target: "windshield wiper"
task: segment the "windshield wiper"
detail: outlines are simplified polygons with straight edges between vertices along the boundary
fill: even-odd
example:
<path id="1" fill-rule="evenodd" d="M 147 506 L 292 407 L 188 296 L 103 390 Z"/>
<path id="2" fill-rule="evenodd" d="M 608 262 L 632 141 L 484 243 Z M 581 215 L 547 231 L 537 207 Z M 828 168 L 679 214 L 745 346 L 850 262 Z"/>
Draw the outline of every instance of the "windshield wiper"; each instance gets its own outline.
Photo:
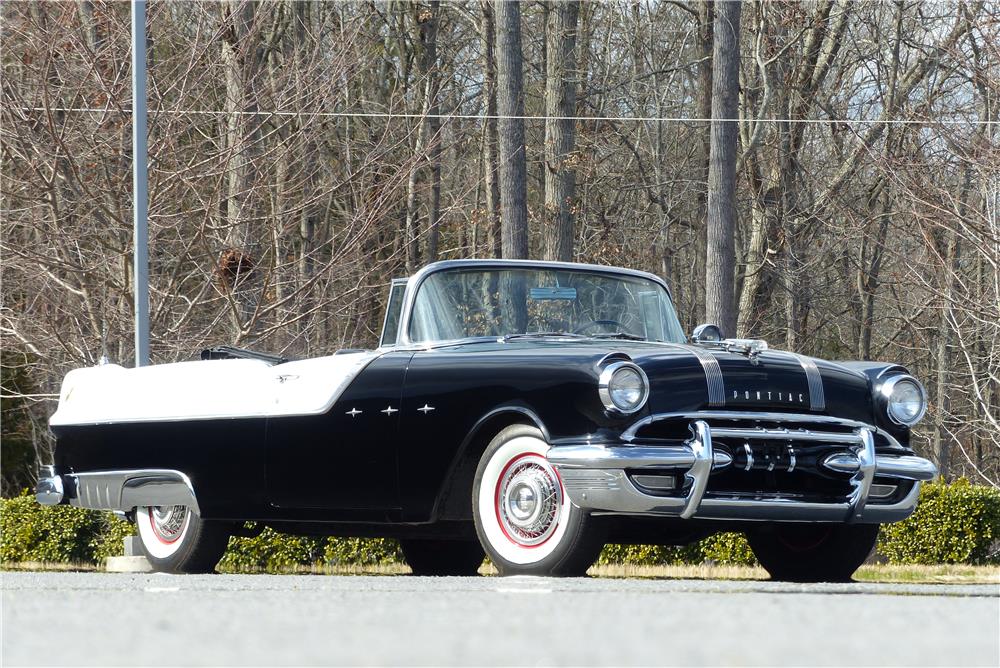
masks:
<path id="1" fill-rule="evenodd" d="M 626 332 L 622 332 L 606 332 L 596 333 L 591 335 L 592 338 L 610 338 L 640 341 L 646 341 L 645 337 Z"/>
<path id="2" fill-rule="evenodd" d="M 551 331 L 547 332 L 536 332 L 520 333 L 504 335 L 501 339 L 504 342 L 515 339 L 524 338 L 564 337 L 578 339 L 587 338 L 586 336 L 574 333 L 561 331 Z"/>

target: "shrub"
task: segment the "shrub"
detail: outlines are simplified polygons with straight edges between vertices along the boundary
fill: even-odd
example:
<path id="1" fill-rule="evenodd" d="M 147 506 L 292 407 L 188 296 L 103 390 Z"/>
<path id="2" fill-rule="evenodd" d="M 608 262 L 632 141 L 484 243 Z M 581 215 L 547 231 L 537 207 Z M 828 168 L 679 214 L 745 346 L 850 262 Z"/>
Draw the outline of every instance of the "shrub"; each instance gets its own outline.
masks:
<path id="1" fill-rule="evenodd" d="M 743 533 L 718 533 L 697 542 L 682 546 L 628 545 L 610 544 L 605 547 L 598 560 L 598 564 L 664 565 L 686 565 L 699 564 L 709 560 L 715 563 L 729 565 L 757 565 L 756 561 Z"/>
<path id="2" fill-rule="evenodd" d="M 971 485 L 967 480 L 961 479 L 949 485 L 943 482 L 926 483 L 921 489 L 920 502 L 914 514 L 905 521 L 883 526 L 878 543 L 878 550 L 890 563 L 901 564 L 972 563 L 1000 563 L 1000 554 L 990 549 L 1000 537 L 1000 490 L 991 487 Z"/>
<path id="3" fill-rule="evenodd" d="M 295 566 L 309 566 L 321 563 L 327 538 L 321 537 L 292 536 L 278 533 L 266 527 L 259 536 L 252 538 L 232 537 L 225 555 L 219 565 L 219 570 L 234 572 L 251 572 L 258 571 L 277 572 Z"/>
<path id="4" fill-rule="evenodd" d="M 645 565 L 676 565 L 701 563 L 703 559 L 700 549 L 700 542 L 684 546 L 633 545 L 611 544 L 606 545 L 598 558 L 598 563 L 603 565 L 616 564 Z"/>
<path id="5" fill-rule="evenodd" d="M 39 505 L 26 489 L 21 496 L 0 500 L 0 561 L 5 563 L 29 561 L 95 563 L 112 554 L 121 554 L 123 536 L 131 533 L 131 525 L 108 513 L 81 509 L 64 505 L 49 507 Z"/>
<path id="6" fill-rule="evenodd" d="M 709 559 L 719 564 L 732 565 L 757 566 L 758 562 L 751 549 L 744 533 L 728 532 L 713 535 L 701 541 L 700 548 L 705 559 Z"/>

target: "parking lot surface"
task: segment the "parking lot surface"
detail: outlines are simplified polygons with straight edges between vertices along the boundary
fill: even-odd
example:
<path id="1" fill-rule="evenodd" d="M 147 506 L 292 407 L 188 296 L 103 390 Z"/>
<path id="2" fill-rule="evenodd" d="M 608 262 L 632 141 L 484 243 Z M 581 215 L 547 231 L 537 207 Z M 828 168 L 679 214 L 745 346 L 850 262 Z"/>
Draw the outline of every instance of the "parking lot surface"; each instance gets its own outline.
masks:
<path id="1" fill-rule="evenodd" d="M 769 582 L 626 579 L 470 578 L 425 578 L 408 576 L 230 575 L 196 576 L 3 572 L 2 583 L 2 665 L 828 665 L 1000 665 L 1000 585 L 797 585 Z"/>

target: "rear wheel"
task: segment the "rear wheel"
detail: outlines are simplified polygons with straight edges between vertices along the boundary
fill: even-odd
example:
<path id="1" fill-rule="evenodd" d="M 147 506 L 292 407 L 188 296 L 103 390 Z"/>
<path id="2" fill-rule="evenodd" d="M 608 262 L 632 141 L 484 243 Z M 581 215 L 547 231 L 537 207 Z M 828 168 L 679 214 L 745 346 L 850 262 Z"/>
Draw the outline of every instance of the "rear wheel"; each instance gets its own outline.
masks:
<path id="1" fill-rule="evenodd" d="M 404 556 L 414 575 L 439 576 L 476 576 L 485 556 L 484 550 L 477 541 L 407 539 L 400 542 Z"/>
<path id="2" fill-rule="evenodd" d="M 762 529 L 748 534 L 748 541 L 757 559 L 774 580 L 798 582 L 847 582 L 868 557 L 875 545 L 879 528 L 877 524 L 844 525 L 826 524 L 786 524 Z"/>
<path id="3" fill-rule="evenodd" d="M 604 543 L 604 534 L 596 519 L 570 503 L 558 474 L 544 456 L 549 448 L 538 428 L 522 425 L 513 425 L 502 430 L 487 447 L 477 469 L 473 491 L 473 512 L 477 533 L 486 552 L 501 575 L 525 574 L 566 576 L 583 575 L 596 559 Z"/>
<path id="4" fill-rule="evenodd" d="M 143 552 L 154 569 L 159 572 L 180 573 L 208 573 L 213 571 L 225 552 L 230 535 L 226 525 L 202 520 L 199 515 L 186 506 L 157 506 L 153 507 L 137 507 L 135 517 L 137 531 Z"/>

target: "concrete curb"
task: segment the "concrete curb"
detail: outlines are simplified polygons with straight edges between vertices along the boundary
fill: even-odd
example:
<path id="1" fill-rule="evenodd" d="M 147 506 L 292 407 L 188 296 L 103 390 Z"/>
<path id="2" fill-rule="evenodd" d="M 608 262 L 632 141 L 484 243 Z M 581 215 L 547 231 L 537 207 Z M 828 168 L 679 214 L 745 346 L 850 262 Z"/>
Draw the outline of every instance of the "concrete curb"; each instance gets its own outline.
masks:
<path id="1" fill-rule="evenodd" d="M 118 556 L 107 558 L 105 569 L 107 572 L 120 573 L 150 573 L 154 571 L 146 558 L 141 556 Z"/>

